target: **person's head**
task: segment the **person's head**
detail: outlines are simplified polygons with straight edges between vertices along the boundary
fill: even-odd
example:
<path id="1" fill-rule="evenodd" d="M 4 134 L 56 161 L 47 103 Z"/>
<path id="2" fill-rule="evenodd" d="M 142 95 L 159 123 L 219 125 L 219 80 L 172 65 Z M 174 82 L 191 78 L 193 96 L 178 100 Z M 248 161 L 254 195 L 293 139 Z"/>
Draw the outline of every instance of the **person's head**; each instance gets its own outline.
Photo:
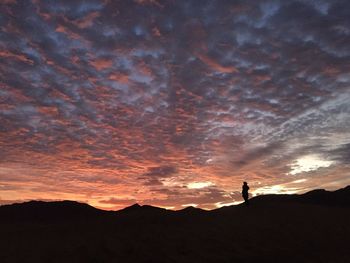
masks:
<path id="1" fill-rule="evenodd" d="M 243 182 L 244 185 L 247 185 L 247 182 Z"/>

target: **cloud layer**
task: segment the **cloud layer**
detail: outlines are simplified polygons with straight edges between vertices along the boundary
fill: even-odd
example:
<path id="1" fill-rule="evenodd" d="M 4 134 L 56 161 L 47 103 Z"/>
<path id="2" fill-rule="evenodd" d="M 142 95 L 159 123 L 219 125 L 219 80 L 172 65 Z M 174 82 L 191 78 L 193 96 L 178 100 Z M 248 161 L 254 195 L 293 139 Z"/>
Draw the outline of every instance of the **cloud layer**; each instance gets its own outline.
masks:
<path id="1" fill-rule="evenodd" d="M 160 1 L 152 0 L 124 1 L 99 1 L 95 0 L 73 1 L 6 1 L 0 4 L 0 146 L 0 203 L 31 199 L 73 199 L 88 202 L 95 206 L 113 209 L 122 207 L 136 202 L 175 208 L 190 204 L 211 208 L 240 201 L 240 188 L 243 180 L 249 181 L 254 194 L 269 192 L 301 192 L 320 187 L 334 189 L 350 183 L 350 103 L 350 3 L 346 1 L 222 1 Z M 332 164 L 326 167 L 308 163 L 295 174 L 292 167 L 315 159 Z M 307 165 L 316 168 L 308 171 Z"/>

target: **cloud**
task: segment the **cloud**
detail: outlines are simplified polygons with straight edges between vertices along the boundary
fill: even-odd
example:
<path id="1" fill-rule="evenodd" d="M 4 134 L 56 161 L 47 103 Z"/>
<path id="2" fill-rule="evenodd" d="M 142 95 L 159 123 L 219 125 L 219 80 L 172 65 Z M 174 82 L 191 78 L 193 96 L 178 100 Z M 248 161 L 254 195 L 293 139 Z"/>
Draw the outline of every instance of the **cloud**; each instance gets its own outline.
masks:
<path id="1" fill-rule="evenodd" d="M 148 168 L 147 174 L 146 172 L 144 175 L 147 176 L 166 177 L 171 175 L 175 173 L 176 173 L 177 170 L 176 167 L 172 166 L 161 166 L 157 167 L 152 167 Z"/>
<path id="2" fill-rule="evenodd" d="M 254 6 L 245 2 L 177 1 L 61 1 L 5 1 L 1 6 L 0 75 L 0 102 L 1 188 L 1 198 L 8 200 L 40 198 L 89 200 L 93 204 L 108 207 L 108 203 L 98 203 L 121 195 L 128 199 L 166 206 L 179 207 L 184 204 L 194 203 L 207 208 L 233 201 L 229 194 L 240 190 L 242 180 L 248 181 L 253 189 L 281 185 L 288 192 L 289 182 L 308 176 L 297 191 L 306 191 L 319 184 L 329 189 L 345 184 L 349 157 L 349 70 L 350 40 L 348 16 L 349 3 L 342 1 L 273 1 L 263 0 Z M 336 165 L 294 175 L 290 175 L 293 162 L 309 155 L 321 156 Z M 212 182 L 211 186 L 195 189 L 185 187 L 194 182 Z"/>
<path id="3" fill-rule="evenodd" d="M 90 62 L 96 69 L 97 70 L 102 70 L 106 69 L 111 68 L 112 64 L 113 66 L 113 61 L 112 61 L 109 59 L 104 59 L 100 58 L 102 59 L 97 59 L 95 60 Z"/>
<path id="4" fill-rule="evenodd" d="M 198 55 L 197 55 L 200 60 L 216 71 L 217 71 L 221 73 L 231 73 L 239 71 L 234 67 L 232 66 L 223 66 L 219 64 L 205 55 L 201 54 L 200 54 Z"/>
<path id="5" fill-rule="evenodd" d="M 100 13 L 98 12 L 91 12 L 91 13 L 80 19 L 74 22 L 75 25 L 80 28 L 84 29 L 93 25 L 95 19 L 100 16 Z"/>

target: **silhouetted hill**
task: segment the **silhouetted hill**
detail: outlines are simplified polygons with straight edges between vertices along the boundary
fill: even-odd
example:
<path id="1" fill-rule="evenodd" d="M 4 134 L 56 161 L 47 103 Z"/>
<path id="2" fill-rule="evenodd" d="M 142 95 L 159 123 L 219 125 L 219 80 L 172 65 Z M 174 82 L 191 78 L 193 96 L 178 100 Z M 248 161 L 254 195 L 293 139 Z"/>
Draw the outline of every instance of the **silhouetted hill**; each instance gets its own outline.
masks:
<path id="1" fill-rule="evenodd" d="M 69 220 L 81 218 L 90 218 L 104 215 L 108 213 L 107 211 L 97 209 L 87 204 L 73 201 L 57 201 L 53 202 L 35 201 L 30 201 L 23 203 L 16 203 L 16 204 L 0 206 L 0 215 L 1 221 L 6 220 L 25 221 L 42 220 L 56 221 L 65 220 Z"/>
<path id="2" fill-rule="evenodd" d="M 65 219 L 82 218 L 109 215 L 113 214 L 117 215 L 126 214 L 157 214 L 174 213 L 188 215 L 206 213 L 205 210 L 191 206 L 185 208 L 181 210 L 175 211 L 168 210 L 161 208 L 148 205 L 143 205 L 135 204 L 115 212 L 106 211 L 95 208 L 87 204 L 73 201 L 56 201 L 52 202 L 36 201 L 30 201 L 28 202 L 0 206 L 0 220 L 7 218 L 18 220 L 51 219 L 60 220 Z M 288 203 L 296 203 L 313 204 L 329 206 L 350 206 L 350 186 L 334 191 L 327 191 L 323 189 L 317 189 L 301 195 L 294 194 L 290 195 L 276 194 L 262 195 L 251 198 L 249 202 L 253 205 L 269 205 L 279 203 L 287 204 Z M 234 209 L 240 206 L 244 206 L 244 204 L 221 208 L 222 209 Z"/>
<path id="3" fill-rule="evenodd" d="M 118 211 L 116 212 L 121 213 L 153 213 L 151 212 L 157 213 L 166 211 L 166 209 L 161 208 L 153 206 L 147 205 L 140 205 L 136 203 L 136 204 L 130 206 L 125 208 Z"/>
<path id="4" fill-rule="evenodd" d="M 300 200 L 307 203 L 310 203 L 322 205 L 343 206 L 349 206 L 350 208 L 350 186 L 347 186 L 347 187 L 331 192 L 321 189 L 314 190 L 300 196 L 299 197 Z"/>
<path id="5" fill-rule="evenodd" d="M 301 195 L 293 194 L 289 195 L 287 194 L 281 195 L 283 194 L 273 194 L 256 196 L 250 200 L 250 203 L 260 205 L 272 204 L 281 202 L 286 203 L 286 202 L 291 203 L 295 203 L 314 204 L 330 206 L 350 206 L 350 186 L 334 191 L 327 191 L 323 189 L 316 189 Z"/>
<path id="6" fill-rule="evenodd" d="M 207 211 L 196 207 L 190 206 L 186 207 L 186 208 L 176 211 L 177 214 L 185 216 L 187 215 L 188 216 L 202 215 L 206 213 Z"/>
<path id="7" fill-rule="evenodd" d="M 190 207 L 177 211 L 171 211 L 155 207 L 136 204 L 115 212 L 110 212 L 97 209 L 85 204 L 70 201 L 56 202 L 29 202 L 21 204 L 0 206 L 0 250 L 2 263 L 13 262 L 129 262 L 205 262 L 348 262 L 350 255 L 348 245 L 350 241 L 350 213 L 349 204 L 350 186 L 336 191 L 315 190 L 302 195 L 274 195 L 258 196 L 252 199 L 249 206 L 242 205 L 226 207 L 210 211 Z"/>

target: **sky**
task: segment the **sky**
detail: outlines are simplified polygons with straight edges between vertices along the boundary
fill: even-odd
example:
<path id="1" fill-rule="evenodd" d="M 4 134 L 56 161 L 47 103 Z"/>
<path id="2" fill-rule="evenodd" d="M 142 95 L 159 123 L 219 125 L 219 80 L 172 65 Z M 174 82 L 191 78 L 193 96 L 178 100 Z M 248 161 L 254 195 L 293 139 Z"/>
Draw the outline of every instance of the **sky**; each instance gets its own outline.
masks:
<path id="1" fill-rule="evenodd" d="M 74 200 L 105 209 L 116 210 L 137 203 L 179 210 L 190 205 L 206 209 L 212 209 L 241 202 L 241 182 L 248 181 L 251 195 L 301 193 L 320 188 L 333 190 L 350 185 L 350 2 L 346 0 L 258 0 L 254 1 L 164 0 L 106 1 L 90 0 L 1 0 L 0 8 L 0 204 L 37 200 Z"/>

